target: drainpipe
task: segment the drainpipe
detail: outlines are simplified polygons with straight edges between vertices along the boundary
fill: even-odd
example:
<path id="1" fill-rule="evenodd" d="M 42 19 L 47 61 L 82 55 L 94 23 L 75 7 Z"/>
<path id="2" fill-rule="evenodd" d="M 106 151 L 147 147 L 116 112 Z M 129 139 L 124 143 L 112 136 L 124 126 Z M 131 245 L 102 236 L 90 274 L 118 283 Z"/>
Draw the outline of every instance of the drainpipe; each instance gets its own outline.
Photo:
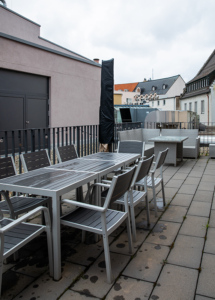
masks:
<path id="1" fill-rule="evenodd" d="M 209 95 L 207 93 L 208 103 L 208 126 L 209 124 Z"/>

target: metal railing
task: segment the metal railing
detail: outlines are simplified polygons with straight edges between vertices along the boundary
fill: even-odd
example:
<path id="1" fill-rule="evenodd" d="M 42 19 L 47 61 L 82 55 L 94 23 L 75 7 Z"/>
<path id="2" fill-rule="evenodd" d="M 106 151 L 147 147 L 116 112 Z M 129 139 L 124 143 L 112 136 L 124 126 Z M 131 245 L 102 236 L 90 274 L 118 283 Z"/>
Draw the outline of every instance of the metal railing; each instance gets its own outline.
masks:
<path id="1" fill-rule="evenodd" d="M 21 153 L 33 152 L 47 148 L 52 164 L 57 163 L 57 160 L 55 148 L 64 145 L 75 144 L 79 158 L 99 151 L 99 125 L 86 125 L 84 126 L 68 126 L 64 127 L 42 128 L 22 129 L 18 130 L 0 131 L 0 156 L 6 157 L 12 155 L 14 158 L 18 172 L 22 174 L 22 167 L 20 157 L 19 157 Z M 141 127 L 141 122 L 131 123 L 115 124 L 114 133 L 114 141 L 112 149 L 116 149 L 118 141 L 118 131 L 134 129 Z"/>

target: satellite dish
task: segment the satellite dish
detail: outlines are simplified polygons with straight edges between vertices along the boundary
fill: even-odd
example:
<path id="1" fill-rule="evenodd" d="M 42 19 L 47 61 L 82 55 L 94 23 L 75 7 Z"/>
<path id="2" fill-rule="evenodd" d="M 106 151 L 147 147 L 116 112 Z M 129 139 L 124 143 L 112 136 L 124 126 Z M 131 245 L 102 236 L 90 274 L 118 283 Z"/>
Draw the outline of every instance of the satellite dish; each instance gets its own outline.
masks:
<path id="1" fill-rule="evenodd" d="M 0 0 L 0 5 L 2 2 L 3 6 L 7 7 L 6 1 L 4 0 Z"/>

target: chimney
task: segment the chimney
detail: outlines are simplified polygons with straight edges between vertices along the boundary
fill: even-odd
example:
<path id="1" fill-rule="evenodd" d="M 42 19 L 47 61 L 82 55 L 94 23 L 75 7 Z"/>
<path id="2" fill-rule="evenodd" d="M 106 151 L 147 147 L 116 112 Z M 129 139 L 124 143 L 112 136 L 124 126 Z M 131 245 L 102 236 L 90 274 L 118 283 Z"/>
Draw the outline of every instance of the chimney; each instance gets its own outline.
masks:
<path id="1" fill-rule="evenodd" d="M 95 61 L 93 62 L 99 63 L 99 59 L 97 58 L 92 59 Z"/>

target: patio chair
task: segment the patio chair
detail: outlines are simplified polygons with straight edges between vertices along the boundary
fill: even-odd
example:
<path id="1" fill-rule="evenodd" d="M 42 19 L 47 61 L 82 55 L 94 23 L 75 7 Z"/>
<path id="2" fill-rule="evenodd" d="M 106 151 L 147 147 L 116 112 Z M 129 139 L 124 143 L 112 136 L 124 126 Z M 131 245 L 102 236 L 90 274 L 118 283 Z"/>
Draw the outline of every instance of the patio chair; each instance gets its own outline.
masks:
<path id="1" fill-rule="evenodd" d="M 3 260 L 7 259 L 11 255 L 18 251 L 22 247 L 39 235 L 45 231 L 47 234 L 48 253 L 49 259 L 49 272 L 51 277 L 53 277 L 53 263 L 52 244 L 51 227 L 51 223 L 48 209 L 44 207 L 37 207 L 37 208 L 28 213 L 16 220 L 13 220 L 8 218 L 4 218 L 2 213 L 0 210 L 0 297 L 1 295 L 2 280 L 3 266 Z M 39 212 L 39 211 L 43 211 L 45 218 L 46 224 L 45 226 L 36 224 L 26 223 L 22 223 L 30 217 L 35 214 Z"/>
<path id="2" fill-rule="evenodd" d="M 47 150 L 40 150 L 40 151 L 29 153 L 21 154 L 20 156 L 25 173 L 26 172 L 27 172 L 41 168 L 51 166 L 51 164 Z"/>
<path id="3" fill-rule="evenodd" d="M 147 177 L 149 173 L 154 157 L 154 155 L 148 159 L 139 161 L 138 165 L 137 165 L 135 173 L 132 182 L 131 186 L 131 190 L 128 195 L 128 204 L 130 208 L 132 227 L 133 239 L 136 243 L 137 239 L 136 234 L 135 211 L 134 210 L 135 206 L 145 199 L 146 205 L 147 219 L 148 225 L 150 224 L 150 220 L 149 205 L 148 201 L 147 184 Z M 144 182 L 144 186 L 145 190 L 143 191 L 138 191 L 133 189 L 134 186 L 136 181 L 138 182 L 142 180 Z M 124 198 L 122 197 L 120 198 L 114 202 L 116 204 L 125 205 Z M 109 182 L 107 181 L 102 181 L 107 183 Z M 105 194 L 106 190 L 102 193 Z"/>
<path id="4" fill-rule="evenodd" d="M 151 178 L 150 175 L 147 179 L 147 187 L 153 190 L 153 198 L 155 211 L 155 215 L 157 218 L 157 207 L 156 198 L 155 189 L 160 183 L 162 187 L 163 204 L 165 207 L 165 196 L 163 178 L 163 171 L 162 171 L 165 160 L 169 149 L 167 148 L 166 150 L 162 151 L 159 152 L 156 162 L 154 162 L 154 168 L 150 171 L 151 175 Z M 135 185 L 139 187 L 145 187 L 145 183 L 143 179 L 140 179 L 142 180 L 136 182 Z M 160 169 L 160 177 L 154 177 L 155 175 L 155 171 L 158 169 Z"/>
<path id="5" fill-rule="evenodd" d="M 76 201 L 68 200 L 62 200 L 62 202 L 73 204 L 79 207 L 76 210 L 66 215 L 61 218 L 61 224 L 92 232 L 103 236 L 104 249 L 106 266 L 107 279 L 110 284 L 112 281 L 111 266 L 108 237 L 115 229 L 121 225 L 123 221 L 127 220 L 127 229 L 129 245 L 129 252 L 133 251 L 131 232 L 129 211 L 127 198 L 128 196 L 128 192 L 131 186 L 132 179 L 135 171 L 135 166 L 122 175 L 114 176 L 111 184 L 100 183 L 96 183 L 93 185 L 94 187 L 99 186 L 109 188 L 103 207 L 98 206 Z M 109 205 L 114 202 L 118 199 L 122 197 L 124 194 L 125 208 L 125 212 L 108 209 Z M 86 195 L 89 196 L 89 193 Z"/>
<path id="6" fill-rule="evenodd" d="M 25 213 L 39 206 L 47 205 L 51 210 L 51 198 L 46 198 L 48 197 L 42 198 L 29 197 L 14 195 L 16 196 L 9 197 L 9 193 L 6 191 L 0 191 L 0 195 L 2 195 L 4 199 L 3 201 L 0 201 L 0 208 L 3 214 L 10 214 L 10 218 L 15 219 L 21 214 Z M 12 157 L 2 158 L 0 160 L 0 179 L 2 179 L 8 177 L 17 175 L 18 177 L 13 157 L 11 156 Z"/>
<path id="7" fill-rule="evenodd" d="M 74 144 L 72 144 L 70 145 L 58 147 L 56 147 L 56 151 L 58 160 L 60 163 L 63 162 L 74 159 L 78 158 L 78 155 Z"/>

